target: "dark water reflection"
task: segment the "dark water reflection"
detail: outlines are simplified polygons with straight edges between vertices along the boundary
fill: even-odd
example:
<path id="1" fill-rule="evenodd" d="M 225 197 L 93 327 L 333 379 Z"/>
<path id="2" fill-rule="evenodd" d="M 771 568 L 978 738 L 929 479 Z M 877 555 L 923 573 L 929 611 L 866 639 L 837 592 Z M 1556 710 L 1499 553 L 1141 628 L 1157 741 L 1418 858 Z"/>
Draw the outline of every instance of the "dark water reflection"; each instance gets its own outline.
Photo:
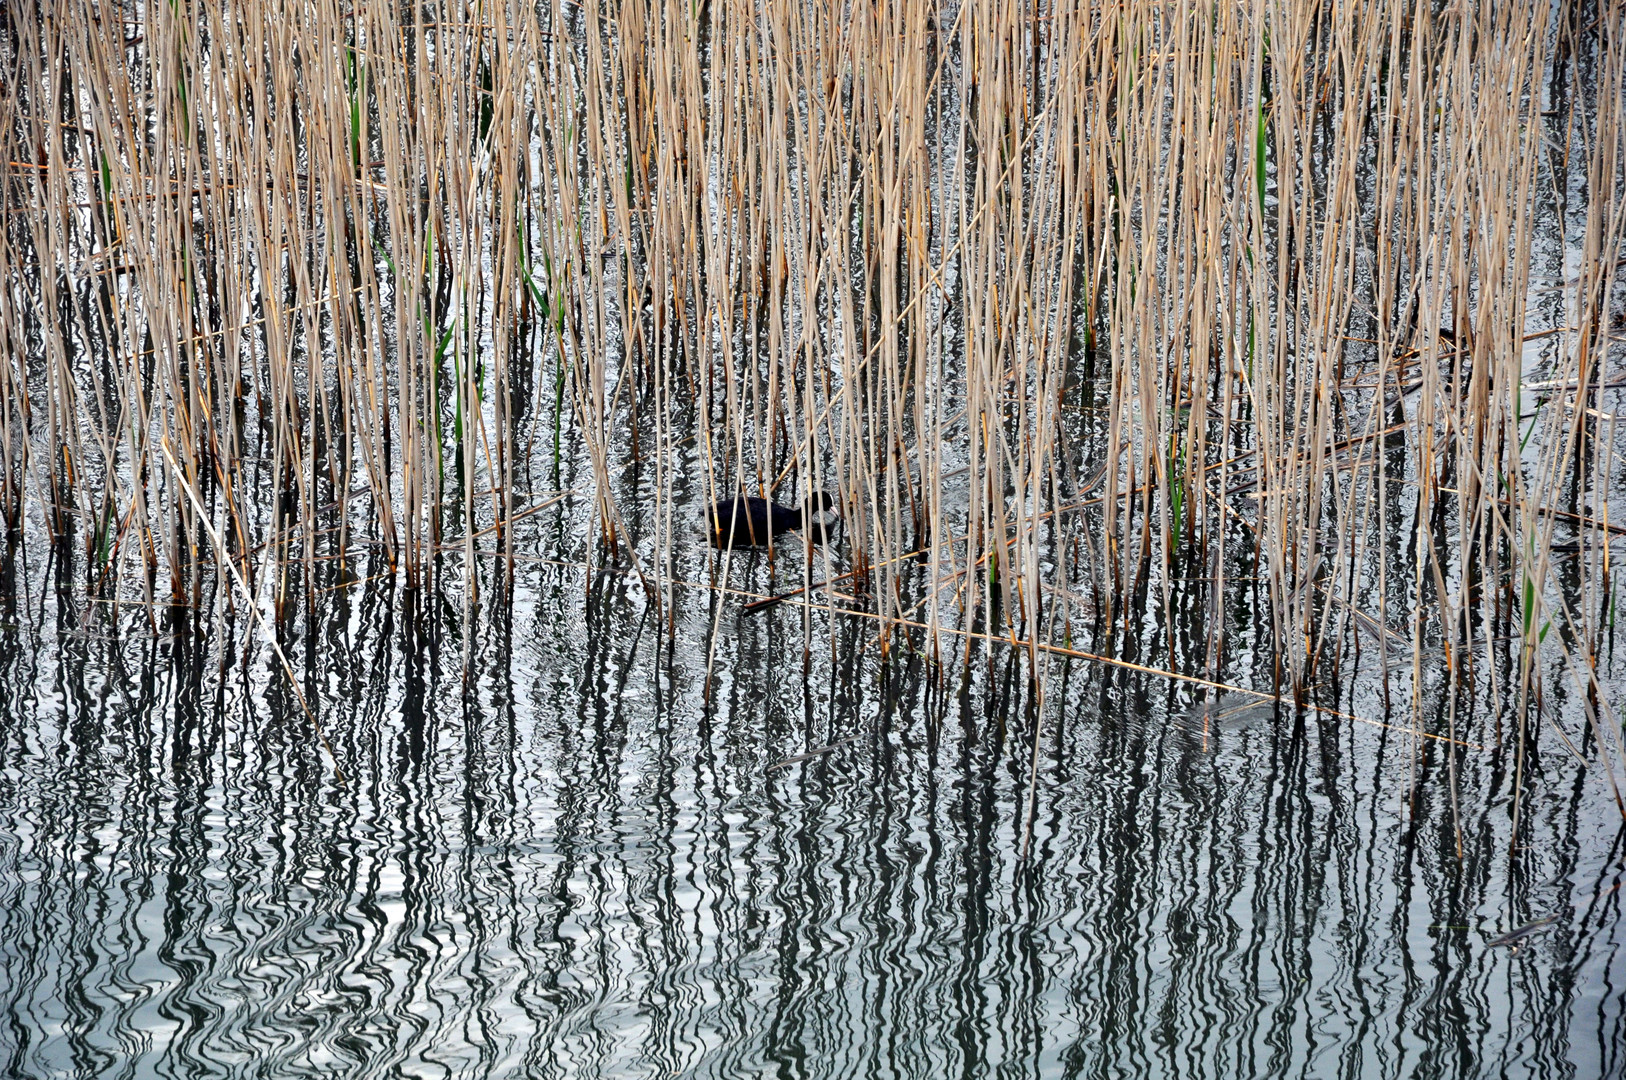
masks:
<path id="1" fill-rule="evenodd" d="M 0 650 L 0 1076 L 41 1076 L 1617 1076 L 1626 1074 L 1620 830 L 1598 775 L 1540 755 L 1529 765 L 1524 846 L 1509 859 L 1512 755 L 1486 750 L 1459 759 L 1465 858 L 1457 860 L 1443 760 L 1394 731 L 1317 714 L 1247 714 L 1218 728 L 1212 746 L 1182 727 L 1187 702 L 1166 687 L 1078 666 L 1052 671 L 1030 792 L 1034 708 L 1021 658 L 974 651 L 968 677 L 938 685 L 908 653 L 882 667 L 867 623 L 813 621 L 814 648 L 804 652 L 802 614 L 788 607 L 744 619 L 702 590 L 680 591 L 670 620 L 650 613 L 635 578 L 541 564 L 521 567 L 511 608 L 464 609 L 377 587 L 334 591 L 328 608 L 291 617 L 282 639 L 345 772 L 341 783 L 268 649 L 225 634 L 68 604 L 74 586 L 12 580 Z M 1382 703 L 1351 691 L 1339 708 L 1379 716 Z M 1557 917 L 1507 946 L 1490 941 L 1548 915 Z M 771 770 L 782 759 L 847 739 L 833 750 Z"/>

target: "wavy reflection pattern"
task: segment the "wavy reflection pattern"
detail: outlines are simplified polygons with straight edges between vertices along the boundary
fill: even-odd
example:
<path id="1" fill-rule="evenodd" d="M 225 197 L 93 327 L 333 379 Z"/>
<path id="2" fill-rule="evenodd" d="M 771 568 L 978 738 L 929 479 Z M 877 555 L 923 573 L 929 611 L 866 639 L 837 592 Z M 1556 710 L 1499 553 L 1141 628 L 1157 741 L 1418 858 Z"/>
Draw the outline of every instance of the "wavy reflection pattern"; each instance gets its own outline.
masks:
<path id="1" fill-rule="evenodd" d="M 403 593 L 340 589 L 332 607 L 286 625 L 283 640 L 343 769 L 340 779 L 270 657 L 236 635 L 75 613 L 62 595 L 12 589 L 0 655 L 0 946 L 0 1076 L 887 1077 L 985 1076 L 1620 1076 L 1626 1068 L 1618 825 L 1592 776 L 1550 751 L 1527 760 L 1521 845 L 1511 858 L 1512 743 L 1460 755 L 1455 815 L 1438 745 L 1418 748 L 1406 732 L 1291 711 L 1214 727 L 1206 744 L 1169 686 L 1078 668 L 1057 674 L 1037 722 L 1037 790 L 1029 791 L 1036 725 L 1024 660 L 996 649 L 936 682 L 916 658 L 880 665 L 865 625 L 816 623 L 811 654 L 798 611 L 716 619 L 706 594 L 676 594 L 677 610 L 654 619 L 634 578 L 546 566 L 520 573 L 508 608 L 471 619 Z M 1378 716 L 1382 700 L 1351 690 L 1340 709 Z M 836 748 L 772 769 L 776 762 L 842 740 Z M 1495 938 L 1552 917 L 1504 946 Z"/>

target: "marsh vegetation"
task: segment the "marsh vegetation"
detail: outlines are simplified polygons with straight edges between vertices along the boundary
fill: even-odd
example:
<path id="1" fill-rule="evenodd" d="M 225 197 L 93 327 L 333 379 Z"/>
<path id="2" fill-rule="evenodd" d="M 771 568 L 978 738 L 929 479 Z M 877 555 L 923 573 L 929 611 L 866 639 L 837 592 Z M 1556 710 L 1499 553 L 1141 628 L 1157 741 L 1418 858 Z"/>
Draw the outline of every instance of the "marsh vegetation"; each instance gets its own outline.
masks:
<path id="1" fill-rule="evenodd" d="M 978 873 L 1039 873 L 1061 837 L 1146 823 L 1142 804 L 1098 817 L 1057 786 L 1080 769 L 1109 792 L 1144 765 L 1180 774 L 1184 814 L 1225 792 L 1261 813 L 1258 759 L 1203 769 L 1241 743 L 1294 762 L 1293 785 L 1428 832 L 1440 874 L 1477 873 L 1468 909 L 1507 894 L 1491 944 L 1516 946 L 1552 925 L 1530 882 L 1618 863 L 1626 764 L 1614 639 L 1626 313 L 1626 9 L 1605 2 L 1219 4 L 1133 0 L 1114 5 L 629 3 L 199 4 L 68 1 L 1 8 L 0 491 L 13 687 L 27 697 L 47 622 L 107 662 L 131 638 L 176 643 L 174 687 L 249 725 L 238 763 L 273 759 L 269 745 L 326 765 L 294 781 L 362 794 L 384 766 L 375 725 L 395 715 L 412 785 L 428 784 L 420 661 L 480 709 L 513 710 L 515 662 L 553 688 L 533 708 L 598 747 L 581 783 L 607 793 L 622 766 L 688 790 L 664 754 L 721 755 L 700 818 L 748 806 L 754 777 L 865 775 L 854 754 L 898 780 L 902 821 L 982 831 Z M 735 492 L 797 506 L 833 493 L 842 524 L 819 546 L 787 533 L 766 553 L 708 549 L 705 508 Z M 987 802 L 959 816 L 932 802 L 943 720 L 960 713 L 964 776 L 985 776 Z M 47 760 L 44 712 L 6 736 L 14 763 Z M 482 750 L 464 749 L 500 774 L 529 753 L 509 728 Z M 703 734 L 755 701 L 767 717 L 741 744 Z M 582 688 L 515 641 L 547 638 L 592 680 Z M 1337 809 L 1315 825 L 1334 847 L 1379 842 Z M 1614 926 L 1619 897 L 1590 877 L 1589 927 Z M 1618 1069 L 1619 1000 L 1598 1015 L 1600 1055 Z M 605 823 L 580 803 L 555 810 L 585 837 Z M 1376 927 L 1406 891 L 1354 903 Z M 1565 866 L 1525 865 L 1519 852 L 1553 842 Z M 1215 897 L 1269 895 L 1274 886 L 1207 883 Z M 1438 1070 L 1468 1076 L 1492 1057 L 1475 1051 Z M 338 830 L 331 803 L 298 828 Z M 268 701 L 288 730 L 245 720 Z M 1460 895 L 1438 925 L 1464 929 Z"/>

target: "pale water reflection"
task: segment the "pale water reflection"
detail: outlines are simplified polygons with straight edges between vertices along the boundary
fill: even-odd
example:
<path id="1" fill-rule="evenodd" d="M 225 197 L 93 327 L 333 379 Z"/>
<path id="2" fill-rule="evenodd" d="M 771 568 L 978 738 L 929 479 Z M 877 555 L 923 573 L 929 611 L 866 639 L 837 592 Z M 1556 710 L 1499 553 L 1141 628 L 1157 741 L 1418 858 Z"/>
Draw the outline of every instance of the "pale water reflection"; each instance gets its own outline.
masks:
<path id="1" fill-rule="evenodd" d="M 333 591 L 328 608 L 289 617 L 282 640 L 343 769 L 342 782 L 266 648 L 224 631 L 69 604 L 77 586 L 9 572 L 0 673 L 0 1075 L 11 1076 L 759 1076 L 1602 1077 L 1626 1071 L 1626 963 L 1620 918 L 1622 834 L 1597 772 L 1582 775 L 1547 744 L 1527 765 L 1524 841 L 1510 859 L 1512 754 L 1484 747 L 1458 759 L 1464 858 L 1458 861 L 1441 747 L 1317 711 L 1250 714 L 1194 732 L 1189 692 L 1081 664 L 1051 670 L 1030 793 L 1034 719 L 1023 660 L 996 646 L 938 684 L 918 655 L 880 665 L 870 624 L 814 621 L 807 653 L 800 611 L 717 615 L 705 590 L 679 591 L 673 620 L 654 618 L 634 577 L 540 564 L 519 570 L 512 607 L 463 608 L 376 586 Z M 1383 707 L 1372 691 L 1340 695 L 1331 707 L 1371 718 Z"/>

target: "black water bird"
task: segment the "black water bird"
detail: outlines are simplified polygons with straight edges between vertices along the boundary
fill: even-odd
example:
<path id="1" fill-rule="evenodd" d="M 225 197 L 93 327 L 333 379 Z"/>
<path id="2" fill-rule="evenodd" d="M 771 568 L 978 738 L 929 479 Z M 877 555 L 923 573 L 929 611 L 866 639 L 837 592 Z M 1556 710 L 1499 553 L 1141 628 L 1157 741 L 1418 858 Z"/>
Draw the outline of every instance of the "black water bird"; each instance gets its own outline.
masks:
<path id="1" fill-rule="evenodd" d="M 716 502 L 709 508 L 707 520 L 710 542 L 717 547 L 755 547 L 768 545 L 771 539 L 799 529 L 809 529 L 813 542 L 823 542 L 829 524 L 823 517 L 834 509 L 834 499 L 824 491 L 811 494 L 801 509 L 783 506 L 759 497 L 733 495 Z"/>

